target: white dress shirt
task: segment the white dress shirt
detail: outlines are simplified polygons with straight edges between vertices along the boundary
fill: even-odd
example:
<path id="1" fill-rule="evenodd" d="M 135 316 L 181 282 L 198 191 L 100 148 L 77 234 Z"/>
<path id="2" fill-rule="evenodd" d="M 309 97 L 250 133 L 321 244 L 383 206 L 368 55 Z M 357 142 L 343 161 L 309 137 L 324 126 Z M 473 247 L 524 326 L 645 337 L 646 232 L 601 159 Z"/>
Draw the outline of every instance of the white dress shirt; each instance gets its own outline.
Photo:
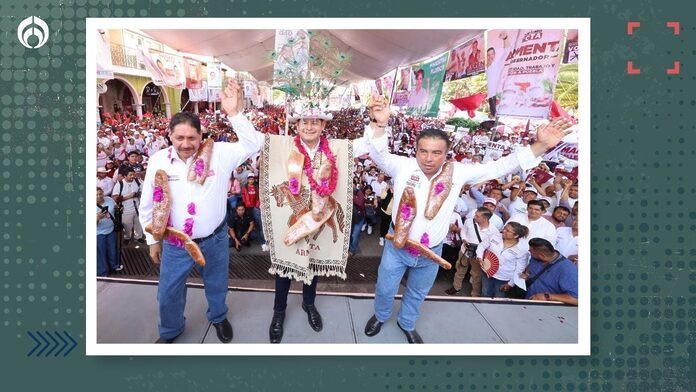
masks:
<path id="1" fill-rule="evenodd" d="M 572 227 L 561 227 L 557 229 L 557 239 L 554 245 L 555 249 L 567 258 L 568 256 L 578 255 L 578 237 L 572 235 Z"/>
<path id="2" fill-rule="evenodd" d="M 431 183 L 418 165 L 416 158 L 411 158 L 395 155 L 388 153 L 387 137 L 375 139 L 369 144 L 371 159 L 389 176 L 394 179 L 394 209 L 398 206 L 405 188 L 410 185 L 414 188 L 417 206 L 417 213 L 410 230 L 409 239 L 419 242 L 422 235 L 427 232 L 430 240 L 431 247 L 441 243 L 447 235 L 451 213 L 454 209 L 460 190 L 465 183 L 474 184 L 493 178 L 497 178 L 521 167 L 525 169 L 531 168 L 539 164 L 542 159 L 534 157 L 530 147 L 519 152 L 489 163 L 480 165 L 465 165 L 453 161 L 454 166 L 452 190 L 442 206 L 439 214 L 431 220 L 426 219 L 424 215 Z M 396 209 L 392 214 L 392 219 L 396 219 Z M 436 177 L 442 169 L 440 169 L 432 178 Z"/>
<path id="3" fill-rule="evenodd" d="M 171 216 L 172 226 L 182 231 L 188 218 L 194 218 L 192 238 L 204 238 L 213 233 L 226 217 L 228 181 L 233 170 L 262 148 L 264 141 L 264 135 L 255 131 L 253 125 L 240 113 L 229 119 L 239 138 L 238 143 L 215 143 L 210 164 L 209 176 L 202 185 L 187 180 L 189 167 L 193 161 L 193 156 L 183 161 L 173 147 L 158 151 L 150 158 L 144 183 L 140 208 L 140 220 L 143 227 L 151 223 L 152 217 L 154 176 L 157 170 L 162 169 L 167 172 L 172 199 Z M 188 207 L 189 203 L 195 203 L 195 215 L 189 214 Z M 157 243 L 150 234 L 146 232 L 147 244 Z"/>
<path id="4" fill-rule="evenodd" d="M 529 239 L 536 238 L 543 238 L 549 241 L 553 245 L 555 245 L 557 236 L 556 227 L 545 218 L 541 217 L 535 221 L 530 221 L 527 214 L 519 214 L 512 216 L 508 222 L 517 222 L 525 226 L 529 229 L 529 235 L 523 240 L 520 241 L 525 243 L 527 248 Z"/>
<path id="5" fill-rule="evenodd" d="M 524 245 L 522 239 L 515 245 L 507 248 L 504 247 L 502 236 L 498 233 L 497 235 L 490 236 L 479 245 L 476 252 L 478 258 L 483 258 L 484 250 L 489 250 L 497 255 L 499 260 L 499 265 L 498 270 L 492 277 L 502 281 L 507 281 L 509 286 L 514 287 L 515 285 L 526 290 L 526 281 L 519 276 L 526 268 L 529 262 L 529 254 L 527 249 Z"/>

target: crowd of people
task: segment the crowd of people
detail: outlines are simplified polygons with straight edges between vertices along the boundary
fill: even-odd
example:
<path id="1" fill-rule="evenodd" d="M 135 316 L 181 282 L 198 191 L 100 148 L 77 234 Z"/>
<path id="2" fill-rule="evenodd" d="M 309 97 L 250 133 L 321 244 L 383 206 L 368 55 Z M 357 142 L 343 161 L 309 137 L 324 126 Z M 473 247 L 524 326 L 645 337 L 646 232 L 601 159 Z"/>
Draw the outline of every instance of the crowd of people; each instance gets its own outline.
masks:
<path id="1" fill-rule="evenodd" d="M 553 170 L 553 162 L 543 162 L 532 170 L 514 172 L 493 180 L 463 186 L 453 211 L 443 212 L 451 215 L 449 230 L 441 254 L 456 269 L 451 288 L 445 292 L 453 296 L 461 291 L 465 277 L 469 276 L 472 287 L 471 296 L 526 298 L 577 304 L 578 224 L 578 182 L 563 170 Z M 169 118 L 147 114 L 138 120 L 134 114 L 105 115 L 103 123 L 97 128 L 97 202 L 98 276 L 123 269 L 116 250 L 118 235 L 125 244 L 145 240 L 143 229 L 138 221 L 138 209 L 149 157 L 172 144 L 168 135 Z M 379 246 L 384 246 L 394 211 L 393 182 L 367 154 L 355 159 L 352 226 L 349 250 L 351 256 L 358 253 L 361 233 L 379 235 Z M 227 223 L 229 247 L 238 250 L 256 241 L 263 251 L 268 251 L 262 228 L 258 182 L 258 152 L 237 168 L 229 180 Z M 448 158 L 469 165 L 481 165 L 486 154 L 486 146 L 491 139 L 506 146 L 502 157 L 534 143 L 534 133 L 499 134 L 479 128 L 463 138 L 450 137 L 451 147 L 447 153 Z M 418 149 L 416 141 L 421 131 L 432 128 L 443 129 L 445 124 L 440 120 L 397 113 L 389 118 L 389 150 L 394 154 L 406 157 L 415 157 Z M 361 137 L 369 118 L 364 111 L 349 108 L 333 112 L 324 132 L 328 138 L 353 139 Z M 248 109 L 244 114 L 259 132 L 282 135 L 287 127 L 284 107 L 268 105 L 260 109 Z M 237 136 L 232 125 L 219 113 L 207 111 L 197 114 L 204 128 L 203 135 L 219 142 L 236 143 Z M 287 130 L 291 135 L 297 131 L 292 123 Z M 544 171 L 546 176 L 529 175 L 533 172 Z M 544 183 L 536 183 L 539 178 L 546 179 Z"/>

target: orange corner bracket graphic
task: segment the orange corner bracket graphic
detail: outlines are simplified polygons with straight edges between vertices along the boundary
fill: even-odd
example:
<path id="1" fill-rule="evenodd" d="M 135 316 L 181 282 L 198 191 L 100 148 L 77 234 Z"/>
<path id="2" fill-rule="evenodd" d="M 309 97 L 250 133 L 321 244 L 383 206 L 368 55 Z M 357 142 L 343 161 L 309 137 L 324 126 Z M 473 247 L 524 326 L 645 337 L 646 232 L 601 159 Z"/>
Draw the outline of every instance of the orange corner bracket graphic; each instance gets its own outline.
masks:
<path id="1" fill-rule="evenodd" d="M 639 72 L 641 72 L 639 68 L 634 68 L 633 63 L 633 62 L 629 60 L 627 63 L 627 73 L 630 75 L 636 75 L 641 73 Z"/>
<path id="2" fill-rule="evenodd" d="M 667 69 L 666 73 L 669 75 L 676 75 L 680 74 L 680 63 L 679 61 L 675 61 L 672 69 Z"/>
<path id="3" fill-rule="evenodd" d="M 633 30 L 641 26 L 641 23 L 636 21 L 629 21 L 627 24 L 627 34 L 629 35 L 633 35 Z"/>

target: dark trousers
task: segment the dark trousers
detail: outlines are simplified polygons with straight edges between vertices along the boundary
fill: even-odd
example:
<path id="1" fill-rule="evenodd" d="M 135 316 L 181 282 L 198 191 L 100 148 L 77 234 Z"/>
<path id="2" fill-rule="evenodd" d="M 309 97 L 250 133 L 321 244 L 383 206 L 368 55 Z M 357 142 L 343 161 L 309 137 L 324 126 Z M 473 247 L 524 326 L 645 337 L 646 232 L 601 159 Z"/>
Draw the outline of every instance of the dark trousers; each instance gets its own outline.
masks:
<path id="1" fill-rule="evenodd" d="M 385 213 L 380 209 L 379 208 L 380 224 L 380 237 L 385 237 L 388 232 L 390 224 L 391 224 L 392 216 Z"/>
<path id="2" fill-rule="evenodd" d="M 291 279 L 281 277 L 276 274 L 275 281 L 275 290 L 274 311 L 279 312 L 285 312 L 287 305 L 287 299 L 291 283 Z M 313 305 L 315 301 L 317 280 L 318 276 L 315 276 L 312 281 L 311 285 L 303 284 L 303 303 L 307 305 Z"/>

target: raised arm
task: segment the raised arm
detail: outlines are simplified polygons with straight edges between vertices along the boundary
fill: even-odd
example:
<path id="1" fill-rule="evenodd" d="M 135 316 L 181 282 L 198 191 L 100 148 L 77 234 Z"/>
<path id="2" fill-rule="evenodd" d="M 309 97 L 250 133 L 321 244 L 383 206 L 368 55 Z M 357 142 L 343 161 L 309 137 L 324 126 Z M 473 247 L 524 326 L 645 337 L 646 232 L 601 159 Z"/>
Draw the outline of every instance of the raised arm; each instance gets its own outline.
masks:
<path id="1" fill-rule="evenodd" d="M 386 129 L 390 115 L 389 106 L 385 98 L 379 95 L 373 94 L 368 105 L 368 109 L 371 121 L 369 125 L 365 129 L 363 136 L 353 141 L 353 156 L 356 157 L 369 153 L 369 145 L 372 140 L 379 140 L 386 135 Z"/>
<path id="2" fill-rule="evenodd" d="M 224 153 L 220 155 L 223 167 L 227 170 L 228 174 L 254 154 L 260 151 L 264 142 L 264 135 L 256 131 L 252 123 L 245 117 L 241 111 L 244 105 L 242 89 L 235 81 L 229 80 L 226 88 L 222 93 L 222 108 L 228 115 L 228 119 L 233 127 L 238 137 L 238 143 L 216 143 L 216 148 L 224 149 Z"/>

